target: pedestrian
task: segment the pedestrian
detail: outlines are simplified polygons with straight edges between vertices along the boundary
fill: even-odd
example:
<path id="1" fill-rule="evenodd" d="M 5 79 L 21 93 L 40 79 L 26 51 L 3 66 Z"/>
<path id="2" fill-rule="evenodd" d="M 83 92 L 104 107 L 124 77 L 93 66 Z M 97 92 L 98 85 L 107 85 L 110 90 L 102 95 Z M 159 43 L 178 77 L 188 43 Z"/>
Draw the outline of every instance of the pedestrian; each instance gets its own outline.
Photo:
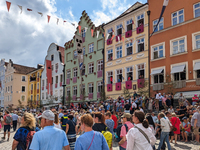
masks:
<path id="1" fill-rule="evenodd" d="M 12 116 L 12 117 L 13 131 L 15 132 L 17 127 L 18 115 L 16 114 L 16 110 Z"/>
<path id="2" fill-rule="evenodd" d="M 99 132 L 97 132 L 92 129 L 93 123 L 93 119 L 91 115 L 90 114 L 86 114 L 82 116 L 81 115 L 80 121 L 81 119 L 81 128 L 84 132 L 84 134 L 83 134 L 77 138 L 75 145 L 75 150 L 109 150 L 109 148 L 105 139 L 103 135 Z"/>
<path id="3" fill-rule="evenodd" d="M 115 111 L 111 111 L 112 116 L 111 117 L 114 122 L 114 127 L 113 132 L 117 132 L 116 131 L 118 124 L 118 119 L 116 115 Z"/>
<path id="4" fill-rule="evenodd" d="M 174 132 L 174 136 L 171 137 L 171 143 L 173 143 L 173 140 L 175 136 L 175 144 L 177 144 L 177 137 L 179 133 L 180 135 L 180 125 L 181 123 L 179 119 L 174 112 L 173 114 L 172 112 L 172 116 L 171 120 L 170 120 L 172 125 L 175 129 L 176 130 L 172 132 Z"/>
<path id="5" fill-rule="evenodd" d="M 4 125 L 4 137 L 1 138 L 4 139 L 5 139 L 6 133 L 7 130 L 8 132 L 8 137 L 7 141 L 9 141 L 10 134 L 10 130 L 12 122 L 12 116 L 10 115 L 8 110 L 5 110 L 5 114 L 3 118 L 4 119 L 3 123 Z"/>
<path id="6" fill-rule="evenodd" d="M 191 121 L 191 125 L 193 128 L 193 130 L 196 140 L 194 144 L 199 144 L 199 136 L 200 122 L 200 106 L 197 107 L 199 108 L 197 108 L 195 113 L 193 115 Z"/>
<path id="7" fill-rule="evenodd" d="M 65 150 L 70 150 L 69 145 L 69 141 L 68 143 L 67 137 L 64 131 L 59 129 L 55 128 L 53 124 L 54 122 L 55 115 L 54 114 L 51 110 L 45 110 L 40 117 L 41 119 L 41 127 L 44 129 L 39 131 L 34 134 L 30 148 L 32 150 L 62 150 L 63 146 Z"/>
<path id="8" fill-rule="evenodd" d="M 193 106 L 199 101 L 199 97 L 198 99 L 197 94 L 194 94 L 194 97 L 192 97 L 192 104 Z"/>
<path id="9" fill-rule="evenodd" d="M 114 135 L 113 133 L 114 125 L 115 124 L 111 117 L 111 112 L 109 111 L 105 113 L 105 120 L 106 118 L 105 122 L 110 132 Z"/>
<path id="10" fill-rule="evenodd" d="M 57 113 L 54 113 L 55 117 L 54 122 L 54 126 L 59 129 L 61 129 L 61 126 L 59 122 L 59 118 Z"/>
<path id="11" fill-rule="evenodd" d="M 17 128 L 19 128 L 21 124 L 21 117 L 22 119 L 21 113 L 18 113 Z"/>
<path id="12" fill-rule="evenodd" d="M 107 126 L 106 126 L 105 122 L 105 118 L 104 115 L 99 112 L 95 112 L 94 115 L 94 122 L 95 122 L 93 126 L 92 127 L 93 130 L 96 131 L 100 132 L 105 131 L 106 131 Z"/>
<path id="13" fill-rule="evenodd" d="M 1 111 L 0 114 L 0 133 L 2 128 L 3 124 L 2 126 L 3 117 Z"/>
<path id="14" fill-rule="evenodd" d="M 188 117 L 183 117 L 183 121 L 181 127 L 182 125 L 182 139 L 183 137 L 182 141 L 184 141 L 185 138 L 185 142 L 188 142 L 188 136 L 190 132 L 191 125 L 187 118 Z"/>
<path id="15" fill-rule="evenodd" d="M 127 143 L 126 150 L 152 150 L 152 145 L 155 145 L 156 139 L 152 131 L 149 127 L 148 121 L 145 118 L 145 114 L 143 112 L 136 110 L 134 113 L 132 118 L 135 126 L 129 130 L 127 136 L 126 135 L 127 140 Z"/>
<path id="16" fill-rule="evenodd" d="M 25 112 L 21 120 L 21 127 L 18 129 L 13 138 L 14 138 L 14 140 L 12 146 L 12 150 L 15 150 L 17 147 L 17 150 L 22 150 L 29 149 L 32 139 L 33 136 L 35 132 L 35 127 L 36 125 L 34 116 L 30 113 Z"/>
<path id="17" fill-rule="evenodd" d="M 65 109 L 64 111 L 64 114 L 61 118 L 62 131 L 63 129 L 65 133 L 66 130 L 66 124 L 68 120 L 68 113 Z"/>

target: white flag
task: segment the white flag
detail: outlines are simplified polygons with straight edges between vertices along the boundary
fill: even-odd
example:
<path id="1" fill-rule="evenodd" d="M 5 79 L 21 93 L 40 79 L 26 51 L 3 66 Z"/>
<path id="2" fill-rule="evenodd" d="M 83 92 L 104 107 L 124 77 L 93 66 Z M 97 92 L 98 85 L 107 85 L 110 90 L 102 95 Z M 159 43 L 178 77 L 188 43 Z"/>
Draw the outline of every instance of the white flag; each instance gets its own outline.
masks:
<path id="1" fill-rule="evenodd" d="M 59 19 L 58 17 L 57 20 L 57 24 L 58 26 Z"/>
<path id="2" fill-rule="evenodd" d="M 167 6 L 169 1 L 170 0 L 164 0 L 163 5 L 163 6 Z"/>
<path id="3" fill-rule="evenodd" d="M 110 34 L 107 34 L 106 40 L 107 40 Z"/>
<path id="4" fill-rule="evenodd" d="M 97 31 L 97 39 L 99 35 L 99 31 Z"/>
<path id="5" fill-rule="evenodd" d="M 119 43 L 120 41 L 120 36 L 117 36 L 118 40 Z"/>
<path id="6" fill-rule="evenodd" d="M 22 6 L 18 5 L 18 7 L 19 7 L 21 11 L 20 14 L 22 13 Z"/>
<path id="7" fill-rule="evenodd" d="M 86 27 L 85 27 L 85 31 L 86 33 L 88 28 Z"/>

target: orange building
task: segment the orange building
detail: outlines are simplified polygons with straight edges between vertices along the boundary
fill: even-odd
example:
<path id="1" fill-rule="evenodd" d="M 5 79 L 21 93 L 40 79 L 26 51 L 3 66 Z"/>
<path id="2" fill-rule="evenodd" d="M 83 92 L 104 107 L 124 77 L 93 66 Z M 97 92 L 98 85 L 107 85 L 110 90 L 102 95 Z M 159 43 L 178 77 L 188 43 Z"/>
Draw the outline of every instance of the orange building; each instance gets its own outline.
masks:
<path id="1" fill-rule="evenodd" d="M 178 0 L 170 1 L 158 26 L 155 33 L 151 36 L 150 41 L 150 71 L 151 75 L 150 79 L 151 87 L 151 91 L 158 91 L 167 93 L 170 92 L 176 93 L 179 92 L 183 92 L 184 95 L 190 97 L 194 95 L 190 93 L 200 94 L 199 89 L 200 91 L 200 0 L 181 0 L 181 2 Z M 157 22 L 162 9 L 163 1 L 153 0 L 149 0 L 150 20 L 150 33 L 152 33 L 155 26 Z M 151 92 L 152 96 L 156 92 Z"/>

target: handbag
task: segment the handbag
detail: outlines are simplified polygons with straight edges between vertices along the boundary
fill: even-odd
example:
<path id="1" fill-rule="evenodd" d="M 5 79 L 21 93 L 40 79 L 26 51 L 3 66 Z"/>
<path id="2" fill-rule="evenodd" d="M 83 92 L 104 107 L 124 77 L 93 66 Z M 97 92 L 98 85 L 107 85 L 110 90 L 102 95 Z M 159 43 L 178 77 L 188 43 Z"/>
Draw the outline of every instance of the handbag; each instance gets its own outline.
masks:
<path id="1" fill-rule="evenodd" d="M 175 123 L 174 125 L 173 125 L 171 131 L 177 131 L 177 128 L 174 126 L 175 125 L 177 121 L 177 117 Z"/>
<path id="2" fill-rule="evenodd" d="M 136 126 L 133 126 L 136 128 L 143 134 L 146 139 L 147 139 L 148 143 L 150 143 L 150 141 L 148 137 L 145 132 Z"/>

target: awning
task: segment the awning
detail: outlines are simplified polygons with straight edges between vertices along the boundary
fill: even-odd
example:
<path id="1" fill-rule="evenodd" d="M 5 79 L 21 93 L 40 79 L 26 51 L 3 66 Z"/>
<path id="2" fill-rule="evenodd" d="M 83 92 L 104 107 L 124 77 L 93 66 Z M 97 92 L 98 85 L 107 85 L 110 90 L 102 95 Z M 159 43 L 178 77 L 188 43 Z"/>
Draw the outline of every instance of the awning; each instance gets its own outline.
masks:
<path id="1" fill-rule="evenodd" d="M 172 67 L 171 74 L 182 72 L 184 71 L 185 67 L 185 65 L 178 65 L 180 66 L 176 66 Z"/>
<path id="2" fill-rule="evenodd" d="M 196 62 L 194 66 L 194 70 L 197 71 L 195 70 L 200 70 L 200 62 Z"/>
<path id="3" fill-rule="evenodd" d="M 192 99 L 193 96 L 194 98 L 194 94 L 197 94 L 198 98 L 200 95 L 200 91 L 186 91 L 188 92 L 178 92 L 174 95 L 174 99 L 179 99 L 180 93 L 182 93 L 183 96 L 187 99 Z"/>
<path id="4" fill-rule="evenodd" d="M 156 69 L 158 70 L 153 70 L 151 73 L 151 75 L 159 74 L 162 73 L 163 69 Z"/>

